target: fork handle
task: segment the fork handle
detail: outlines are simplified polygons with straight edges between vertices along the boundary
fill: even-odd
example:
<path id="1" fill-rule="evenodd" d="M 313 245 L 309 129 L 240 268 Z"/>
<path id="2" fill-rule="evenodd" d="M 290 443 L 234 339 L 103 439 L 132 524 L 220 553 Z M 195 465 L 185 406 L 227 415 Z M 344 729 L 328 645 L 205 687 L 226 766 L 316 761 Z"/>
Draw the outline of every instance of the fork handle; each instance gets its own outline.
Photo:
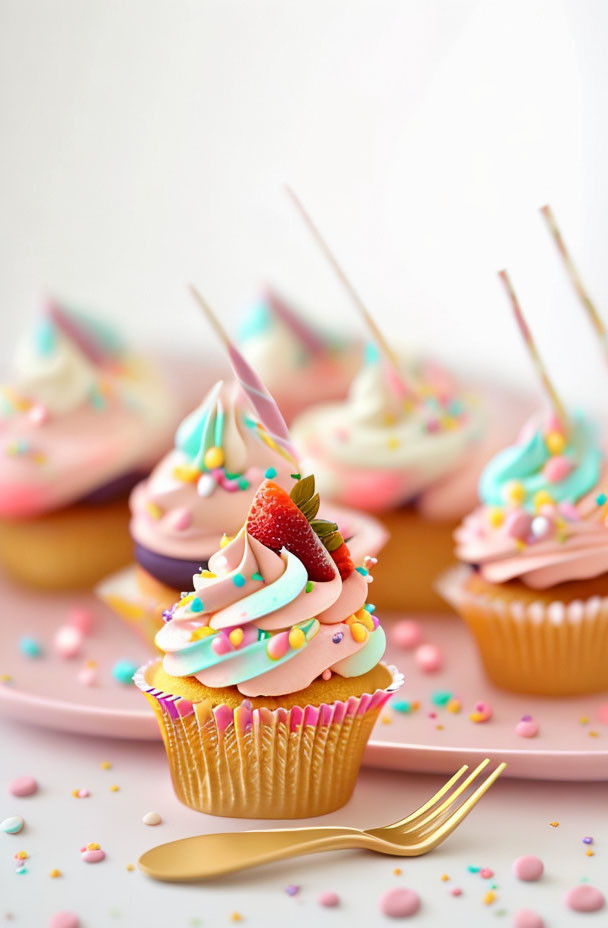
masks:
<path id="1" fill-rule="evenodd" d="M 316 827 L 312 828 L 283 829 L 211 834 L 183 839 L 155 847 L 143 854 L 139 861 L 139 867 L 149 876 L 158 880 L 173 882 L 185 882 L 208 879 L 280 859 L 328 850 L 336 850 L 364 846 L 366 836 L 358 829 L 343 827 Z"/>

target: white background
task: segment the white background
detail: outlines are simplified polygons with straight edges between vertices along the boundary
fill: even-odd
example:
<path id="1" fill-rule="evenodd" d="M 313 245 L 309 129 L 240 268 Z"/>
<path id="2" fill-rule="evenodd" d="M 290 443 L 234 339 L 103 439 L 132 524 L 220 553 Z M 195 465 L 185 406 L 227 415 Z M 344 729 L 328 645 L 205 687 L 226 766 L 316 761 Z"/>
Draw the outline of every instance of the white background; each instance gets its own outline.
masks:
<path id="1" fill-rule="evenodd" d="M 204 346 L 208 333 L 185 292 L 185 282 L 193 278 L 231 324 L 263 278 L 272 278 L 321 318 L 330 310 L 342 328 L 358 325 L 350 305 L 283 194 L 282 183 L 289 180 L 307 204 L 387 332 L 462 366 L 470 363 L 530 384 L 535 381 L 495 276 L 496 268 L 507 265 L 556 383 L 565 398 L 599 405 L 608 382 L 597 346 L 562 271 L 536 208 L 550 200 L 592 293 L 608 318 L 608 276 L 605 256 L 608 227 L 607 35 L 608 5 L 601 0 L 477 2 L 453 0 L 0 0 L 0 355 L 7 361 L 12 343 L 46 288 L 81 305 L 99 308 L 120 322 L 133 338 Z"/>

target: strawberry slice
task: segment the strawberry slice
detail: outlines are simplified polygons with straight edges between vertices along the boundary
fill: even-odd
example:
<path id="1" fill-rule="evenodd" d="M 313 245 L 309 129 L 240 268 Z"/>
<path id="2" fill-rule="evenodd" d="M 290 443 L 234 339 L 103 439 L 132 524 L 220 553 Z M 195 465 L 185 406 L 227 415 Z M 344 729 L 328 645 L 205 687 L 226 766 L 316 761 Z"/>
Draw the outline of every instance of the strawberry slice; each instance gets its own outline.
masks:
<path id="1" fill-rule="evenodd" d="M 327 581 L 335 577 L 331 557 L 303 514 L 287 492 L 271 480 L 265 480 L 258 490 L 251 506 L 247 520 L 247 531 L 257 540 L 278 553 L 283 547 L 298 557 L 306 568 L 310 581 Z"/>
<path id="2" fill-rule="evenodd" d="M 330 552 L 333 559 L 340 573 L 341 579 L 344 581 L 354 571 L 355 567 L 350 555 L 350 554 L 347 544 L 343 542 L 337 549 Z"/>

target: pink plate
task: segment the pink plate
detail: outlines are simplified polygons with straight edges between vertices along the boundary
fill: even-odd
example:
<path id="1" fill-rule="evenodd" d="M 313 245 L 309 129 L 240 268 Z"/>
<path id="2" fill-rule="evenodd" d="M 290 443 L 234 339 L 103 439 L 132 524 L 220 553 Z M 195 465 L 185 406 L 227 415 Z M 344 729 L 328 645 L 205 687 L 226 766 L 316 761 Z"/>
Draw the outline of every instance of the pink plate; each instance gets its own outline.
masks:
<path id="1" fill-rule="evenodd" d="M 396 617 L 384 617 L 389 641 L 387 660 L 401 668 L 407 682 L 393 701 L 420 702 L 420 707 L 405 714 L 386 707 L 364 757 L 367 764 L 394 769 L 443 773 L 453 772 L 463 762 L 474 763 L 483 757 L 508 761 L 507 775 L 532 778 L 583 780 L 608 780 L 608 715 L 598 710 L 608 704 L 608 695 L 552 700 L 505 694 L 493 688 L 484 678 L 468 634 L 459 619 L 447 616 L 420 619 L 425 641 L 439 645 L 445 657 L 444 669 L 432 675 L 419 671 L 412 652 L 399 650 L 392 641 Z M 114 681 L 111 669 L 119 658 L 143 663 L 150 655 L 126 625 L 91 594 L 51 594 L 21 590 L 2 578 L 0 584 L 3 613 L 0 636 L 0 713 L 20 721 L 83 734 L 148 740 L 160 738 L 153 714 L 135 688 Z M 53 635 L 75 605 L 91 608 L 96 620 L 93 632 L 85 640 L 81 656 L 70 660 L 62 659 L 53 652 Z M 528 740 L 516 736 L 514 726 L 523 714 L 531 714 L 541 727 L 538 736 Z M 456 715 L 432 704 L 432 695 L 447 690 L 461 701 L 462 711 Z M 40 658 L 26 658 L 19 653 L 19 641 L 24 635 L 37 639 L 45 651 Z M 78 672 L 88 659 L 96 661 L 99 681 L 89 688 L 78 682 Z M 480 700 L 491 705 L 493 715 L 489 721 L 475 725 L 468 716 Z"/>

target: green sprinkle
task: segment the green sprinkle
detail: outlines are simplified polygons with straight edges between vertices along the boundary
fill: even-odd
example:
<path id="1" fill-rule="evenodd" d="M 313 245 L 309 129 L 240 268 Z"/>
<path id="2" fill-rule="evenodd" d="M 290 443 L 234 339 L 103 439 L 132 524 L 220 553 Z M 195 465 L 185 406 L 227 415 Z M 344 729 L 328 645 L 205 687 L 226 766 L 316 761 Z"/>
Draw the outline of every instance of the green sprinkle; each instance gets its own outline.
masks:
<path id="1" fill-rule="evenodd" d="M 258 629 L 258 641 L 263 640 L 265 640 L 271 637 L 271 636 L 270 632 L 260 629 Z"/>
<path id="2" fill-rule="evenodd" d="M 468 872 L 471 873 L 475 874 L 479 872 L 481 868 L 482 867 L 478 866 L 469 865 L 467 868 Z"/>
<path id="3" fill-rule="evenodd" d="M 250 579 L 257 581 L 264 582 L 263 576 L 257 571 L 252 574 L 252 578 Z"/>
<path id="4" fill-rule="evenodd" d="M 242 476 L 242 474 L 229 472 L 225 470 L 225 475 L 226 479 L 231 480 L 236 480 Z"/>
<path id="5" fill-rule="evenodd" d="M 448 690 L 439 690 L 432 693 L 431 700 L 434 705 L 438 707 L 445 707 L 452 697 L 453 694 Z"/>
<path id="6" fill-rule="evenodd" d="M 596 498 L 596 502 L 598 506 L 602 506 L 603 505 L 607 502 L 608 498 L 608 496 L 604 493 L 600 493 Z"/>
<path id="7" fill-rule="evenodd" d="M 306 584 L 305 589 L 305 593 L 310 593 L 314 588 L 315 584 L 314 582 L 309 580 Z"/>
<path id="8" fill-rule="evenodd" d="M 275 467 L 269 467 L 265 472 L 265 478 L 268 479 L 272 479 L 277 476 L 277 471 Z"/>
<path id="9" fill-rule="evenodd" d="M 233 578 L 233 581 L 236 586 L 240 588 L 244 586 L 246 581 L 245 582 L 245 578 L 241 573 L 237 573 Z"/>
<path id="10" fill-rule="evenodd" d="M 398 712 L 406 714 L 411 712 L 411 703 L 406 700 L 397 700 L 390 703 L 392 709 Z"/>
<path id="11" fill-rule="evenodd" d="M 243 415 L 243 421 L 247 428 L 256 429 L 258 424 L 257 421 L 245 415 L 244 417 Z"/>
<path id="12" fill-rule="evenodd" d="M 295 473 L 290 475 L 292 479 L 296 480 L 300 480 L 301 478 L 301 474 L 299 473 Z"/>
<path id="13" fill-rule="evenodd" d="M 248 479 L 244 477 L 242 477 L 238 479 L 237 483 L 238 487 L 240 490 L 244 490 L 248 489 L 250 484 Z"/>

